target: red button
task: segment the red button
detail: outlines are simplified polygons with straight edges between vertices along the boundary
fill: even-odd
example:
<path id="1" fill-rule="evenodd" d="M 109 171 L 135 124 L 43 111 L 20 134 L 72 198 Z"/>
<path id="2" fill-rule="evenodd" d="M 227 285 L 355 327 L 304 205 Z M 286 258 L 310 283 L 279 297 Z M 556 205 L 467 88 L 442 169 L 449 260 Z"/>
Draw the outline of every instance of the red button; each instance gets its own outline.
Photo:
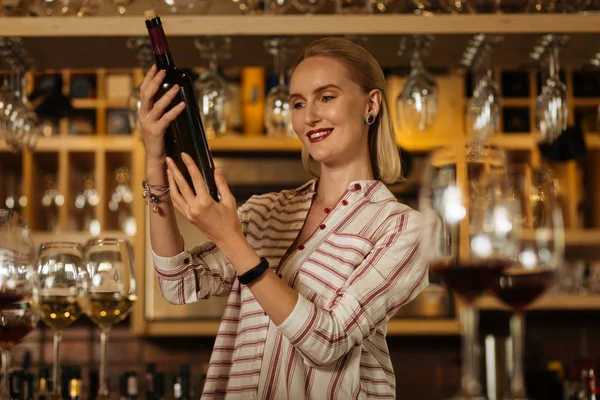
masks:
<path id="1" fill-rule="evenodd" d="M 282 278 L 282 274 L 281 273 L 277 273 L 277 276 L 281 279 Z"/>
<path id="2" fill-rule="evenodd" d="M 327 227 L 326 226 L 325 224 L 321 224 L 319 228 L 322 230 L 323 230 Z"/>
<path id="3" fill-rule="evenodd" d="M 342 203 L 344 206 L 348 205 L 348 201 L 344 199 L 342 202 Z"/>
<path id="4" fill-rule="evenodd" d="M 303 245 L 299 245 L 298 248 L 300 250 L 302 250 L 306 247 Z"/>
<path id="5" fill-rule="evenodd" d="M 360 190 L 362 188 L 360 184 L 358 183 L 357 182 L 354 186 L 355 191 L 356 190 Z"/>

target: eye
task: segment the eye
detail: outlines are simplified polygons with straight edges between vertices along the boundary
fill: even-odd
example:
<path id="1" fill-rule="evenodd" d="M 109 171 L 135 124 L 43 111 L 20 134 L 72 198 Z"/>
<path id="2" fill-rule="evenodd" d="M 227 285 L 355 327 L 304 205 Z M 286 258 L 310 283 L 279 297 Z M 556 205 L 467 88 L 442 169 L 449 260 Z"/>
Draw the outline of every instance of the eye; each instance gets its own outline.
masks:
<path id="1" fill-rule="evenodd" d="M 293 104 L 293 108 L 295 109 L 299 109 L 303 107 L 304 103 L 300 102 L 294 102 Z"/>
<path id="2" fill-rule="evenodd" d="M 322 101 L 327 102 L 335 98 L 334 96 L 329 95 L 325 95 L 323 96 L 322 97 Z"/>

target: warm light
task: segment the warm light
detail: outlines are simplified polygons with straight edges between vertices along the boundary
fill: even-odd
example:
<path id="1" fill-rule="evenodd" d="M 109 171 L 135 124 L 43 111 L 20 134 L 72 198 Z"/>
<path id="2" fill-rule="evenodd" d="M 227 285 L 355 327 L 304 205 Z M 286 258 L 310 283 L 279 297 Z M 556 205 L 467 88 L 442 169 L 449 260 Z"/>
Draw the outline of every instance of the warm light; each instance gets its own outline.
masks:
<path id="1" fill-rule="evenodd" d="M 459 221 L 463 219 L 466 215 L 466 210 L 462 203 L 461 198 L 462 196 L 460 191 L 457 187 L 453 186 L 448 186 L 444 191 L 442 200 L 443 206 L 443 214 L 446 221 L 450 223 L 454 223 Z"/>
<path id="2" fill-rule="evenodd" d="M 474 254 L 479 257 L 487 257 L 491 255 L 492 251 L 492 245 L 490 240 L 488 236 L 482 235 L 478 235 L 473 237 L 471 241 L 471 248 Z"/>
<path id="3" fill-rule="evenodd" d="M 519 258 L 519 260 L 522 265 L 525 269 L 534 269 L 537 263 L 537 257 L 534 251 L 530 249 L 527 249 L 520 253 Z"/>

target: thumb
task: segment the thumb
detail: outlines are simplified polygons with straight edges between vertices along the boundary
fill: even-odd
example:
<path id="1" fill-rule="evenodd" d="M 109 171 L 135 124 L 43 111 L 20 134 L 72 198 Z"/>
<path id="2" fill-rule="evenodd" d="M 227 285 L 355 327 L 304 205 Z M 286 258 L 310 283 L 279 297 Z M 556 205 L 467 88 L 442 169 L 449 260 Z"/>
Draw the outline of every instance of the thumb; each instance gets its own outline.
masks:
<path id="1" fill-rule="evenodd" d="M 231 206 L 236 204 L 235 198 L 231 192 L 227 183 L 224 176 L 222 168 L 216 167 L 214 174 L 216 186 L 218 191 L 220 195 L 220 200 L 223 204 L 227 206 Z"/>

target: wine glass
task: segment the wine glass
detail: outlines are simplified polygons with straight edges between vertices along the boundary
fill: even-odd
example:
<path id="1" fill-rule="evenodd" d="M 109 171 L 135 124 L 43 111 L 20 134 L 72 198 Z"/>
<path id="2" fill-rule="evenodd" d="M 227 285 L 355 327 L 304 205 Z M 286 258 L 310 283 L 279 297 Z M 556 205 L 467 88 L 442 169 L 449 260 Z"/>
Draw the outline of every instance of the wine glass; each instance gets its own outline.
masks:
<path id="1" fill-rule="evenodd" d="M 510 320 L 510 332 L 513 345 L 513 365 L 510 376 L 510 392 L 504 399 L 509 400 L 527 400 L 523 370 L 524 344 L 524 309 L 546 291 L 554 281 L 556 271 L 563 261 L 564 247 L 564 231 L 562 213 L 556 194 L 553 177 L 547 169 L 535 168 L 526 164 L 509 165 L 508 174 L 511 194 L 519 211 L 512 218 L 514 224 L 520 227 L 519 231 L 518 250 L 514 262 L 504 270 L 492 289 L 496 297 L 511 308 L 513 314 Z"/>
<path id="2" fill-rule="evenodd" d="M 543 86 L 541 92 L 536 99 L 536 108 L 535 112 L 537 129 L 539 133 L 539 141 L 552 143 L 558 138 L 567 127 L 568 111 L 566 90 L 566 86 L 561 82 L 559 74 L 559 47 L 564 39 L 564 37 L 556 37 L 547 34 L 548 46 L 545 57 L 542 61 L 542 72 L 543 70 L 542 82 Z M 544 62 L 548 68 L 544 73 L 543 69 Z"/>
<path id="3" fill-rule="evenodd" d="M 295 7 L 299 12 L 310 15 L 314 14 L 326 4 L 326 0 L 292 0 Z"/>
<path id="4" fill-rule="evenodd" d="M 22 217 L 14 210 L 0 209 L 0 349 L 2 353 L 2 385 L 0 389 L 0 399 L 5 400 L 11 399 L 8 378 L 9 380 L 8 369 L 11 363 L 10 357 L 12 348 L 26 336 L 37 324 L 39 316 L 35 310 L 37 303 L 37 279 L 34 268 L 34 251 L 29 231 Z"/>
<path id="5" fill-rule="evenodd" d="M 209 68 L 200 75 L 198 79 L 194 83 L 195 94 L 206 133 L 209 139 L 218 136 L 224 136 L 228 130 L 226 116 L 230 102 L 231 94 L 227 83 L 219 73 L 218 61 L 230 57 L 231 37 L 224 37 L 208 37 L 198 38 L 194 40 L 194 45 L 200 52 L 201 58 L 208 58 Z"/>
<path id="6" fill-rule="evenodd" d="M 512 243 L 514 239 L 510 222 L 507 218 L 511 215 L 507 193 L 506 158 L 503 151 L 486 146 L 473 150 L 468 141 L 464 140 L 451 146 L 432 151 L 426 167 L 419 199 L 419 207 L 425 219 L 424 241 L 433 244 L 425 249 L 432 276 L 438 278 L 465 303 L 460 312 L 462 347 L 462 374 L 460 391 L 453 399 L 485 399 L 480 380 L 478 350 L 478 316 L 473 302 L 491 288 L 499 277 L 502 271 L 514 257 L 515 247 Z"/>
<path id="7" fill-rule="evenodd" d="M 289 97 L 289 87 L 286 83 L 286 74 L 285 70 L 286 60 L 286 56 L 293 47 L 297 44 L 297 39 L 277 37 L 265 40 L 264 44 L 268 52 L 274 55 L 274 68 L 278 75 L 278 83 L 275 87 L 271 88 L 267 96 L 265 110 L 265 123 L 268 137 L 295 137 L 292 124 L 292 110 Z"/>
<path id="8" fill-rule="evenodd" d="M 406 45 L 413 48 L 411 63 L 411 71 L 405 82 L 402 90 L 397 97 L 397 107 L 399 120 L 399 124 L 412 133 L 419 131 L 422 132 L 428 128 L 434 121 L 437 115 L 438 87 L 435 77 L 424 68 L 421 56 L 422 52 L 432 42 L 432 37 L 422 36 L 415 35 Z"/>
<path id="9" fill-rule="evenodd" d="M 53 381 L 51 399 L 62 399 L 59 372 L 61 332 L 79 318 L 81 310 L 78 300 L 79 293 L 81 289 L 81 269 L 83 265 L 83 250 L 81 245 L 77 243 L 56 241 L 58 242 L 46 242 L 41 244 L 38 256 L 39 302 L 40 316 L 43 322 L 53 330 L 54 335 L 52 382 Z"/>
<path id="10" fill-rule="evenodd" d="M 109 392 L 107 384 L 106 366 L 108 334 L 113 325 L 117 324 L 127 317 L 137 297 L 135 271 L 132 248 L 129 242 L 123 239 L 109 238 L 95 238 L 89 240 L 84 247 L 84 254 L 85 266 L 82 275 L 82 288 L 80 302 L 83 311 L 100 329 L 100 340 L 101 344 L 98 399 L 109 399 Z"/>

